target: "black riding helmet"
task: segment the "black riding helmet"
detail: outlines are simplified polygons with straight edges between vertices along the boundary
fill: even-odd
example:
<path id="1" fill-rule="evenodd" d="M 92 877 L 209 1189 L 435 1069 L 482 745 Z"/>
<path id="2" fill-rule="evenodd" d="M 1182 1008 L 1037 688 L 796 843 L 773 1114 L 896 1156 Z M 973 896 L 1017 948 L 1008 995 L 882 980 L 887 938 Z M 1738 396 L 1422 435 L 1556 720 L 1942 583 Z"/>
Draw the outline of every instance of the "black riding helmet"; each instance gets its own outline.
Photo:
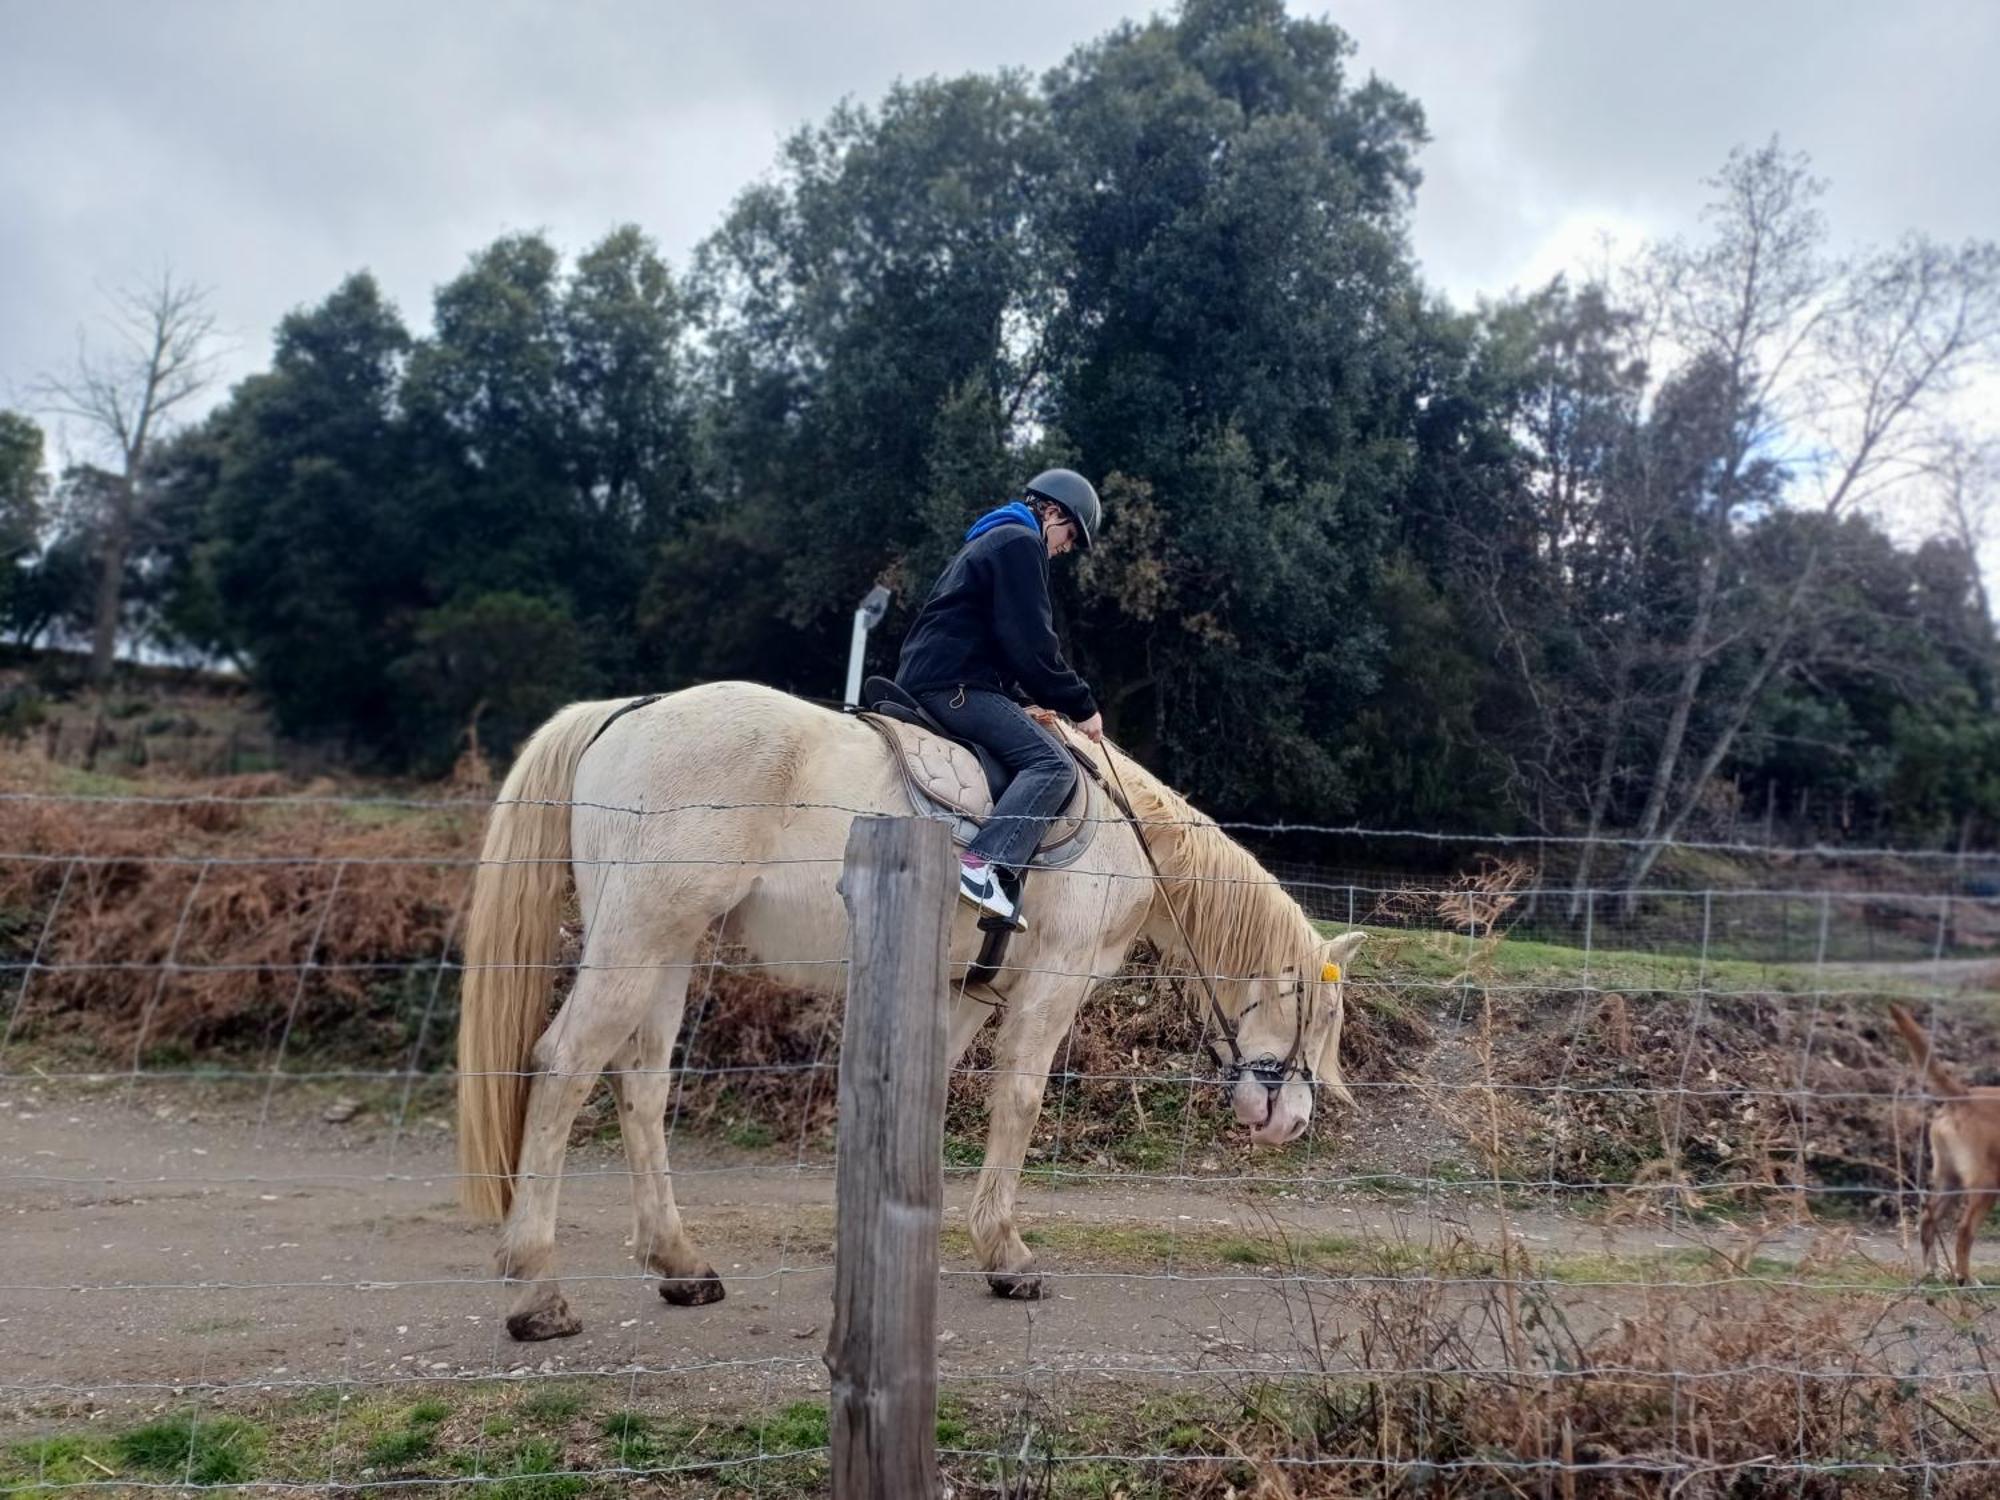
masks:
<path id="1" fill-rule="evenodd" d="M 1063 467 L 1040 472 L 1025 487 L 1025 495 L 1054 503 L 1078 525 L 1082 551 L 1090 552 L 1101 523 L 1101 503 L 1093 485 L 1077 472 Z"/>

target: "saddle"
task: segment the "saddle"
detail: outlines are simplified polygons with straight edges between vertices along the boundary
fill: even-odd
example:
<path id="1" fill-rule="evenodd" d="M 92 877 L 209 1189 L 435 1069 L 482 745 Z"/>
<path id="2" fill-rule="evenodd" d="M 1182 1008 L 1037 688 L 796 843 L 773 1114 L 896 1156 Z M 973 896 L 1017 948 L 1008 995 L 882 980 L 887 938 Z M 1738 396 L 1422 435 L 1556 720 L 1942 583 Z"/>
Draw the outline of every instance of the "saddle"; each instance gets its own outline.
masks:
<path id="1" fill-rule="evenodd" d="M 877 675 L 864 682 L 860 718 L 877 731 L 894 752 L 914 812 L 950 822 L 954 843 L 968 846 L 990 814 L 1010 778 L 1005 768 L 984 748 L 951 736 L 923 708 L 917 700 L 891 680 Z M 1100 820 L 1093 778 L 1082 773 L 1083 765 L 1073 747 L 1062 745 L 1075 761 L 1073 791 L 1062 812 L 1051 822 L 1029 866 L 1060 869 L 1074 862 L 1089 848 Z"/>

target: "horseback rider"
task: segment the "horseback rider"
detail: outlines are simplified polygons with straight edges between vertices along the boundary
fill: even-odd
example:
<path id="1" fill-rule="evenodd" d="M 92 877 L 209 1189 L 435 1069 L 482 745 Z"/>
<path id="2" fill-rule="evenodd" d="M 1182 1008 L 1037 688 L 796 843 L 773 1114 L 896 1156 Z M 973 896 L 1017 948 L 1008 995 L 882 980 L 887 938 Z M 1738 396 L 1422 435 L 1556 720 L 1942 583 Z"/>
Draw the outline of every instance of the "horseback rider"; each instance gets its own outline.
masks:
<path id="1" fill-rule="evenodd" d="M 902 646 L 896 679 L 950 734 L 988 749 L 1011 776 L 988 821 L 961 856 L 960 898 L 1020 929 L 1017 900 L 1007 887 L 1030 861 L 1045 831 L 1071 795 L 1076 768 L 1068 753 L 1021 705 L 1031 703 L 1066 714 L 1093 742 L 1102 739 L 1102 719 L 1088 684 L 1065 662 L 1052 623 L 1048 562 L 1076 548 L 1089 552 L 1101 525 L 1101 503 L 1092 485 L 1074 470 L 1050 469 L 1030 480 L 1021 497 L 978 518 L 917 616 Z"/>

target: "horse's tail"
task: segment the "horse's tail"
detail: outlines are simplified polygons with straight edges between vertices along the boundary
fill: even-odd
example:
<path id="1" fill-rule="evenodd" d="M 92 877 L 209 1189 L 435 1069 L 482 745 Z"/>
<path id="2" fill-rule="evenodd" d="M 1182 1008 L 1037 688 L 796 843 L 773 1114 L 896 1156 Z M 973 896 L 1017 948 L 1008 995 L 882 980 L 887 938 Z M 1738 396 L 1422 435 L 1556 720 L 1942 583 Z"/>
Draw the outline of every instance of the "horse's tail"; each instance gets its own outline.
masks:
<path id="1" fill-rule="evenodd" d="M 577 764 L 599 731 L 627 700 L 572 704 L 547 721 L 525 745 L 503 784 L 490 817 L 475 881 L 465 944 L 465 974 L 458 1037 L 458 1150 L 461 1206 L 476 1219 L 499 1220 L 510 1206 L 526 1111 L 531 1053 L 544 1026 L 571 859 L 571 794 Z"/>
<path id="2" fill-rule="evenodd" d="M 1909 1011 L 1902 1004 L 1891 1003 L 1890 1010 L 1895 1023 L 1909 1047 L 1917 1066 L 1926 1076 L 1935 1094 L 1945 1098 L 1964 1097 L 1969 1092 L 1966 1086 L 1949 1067 L 1935 1058 L 1930 1039 Z"/>

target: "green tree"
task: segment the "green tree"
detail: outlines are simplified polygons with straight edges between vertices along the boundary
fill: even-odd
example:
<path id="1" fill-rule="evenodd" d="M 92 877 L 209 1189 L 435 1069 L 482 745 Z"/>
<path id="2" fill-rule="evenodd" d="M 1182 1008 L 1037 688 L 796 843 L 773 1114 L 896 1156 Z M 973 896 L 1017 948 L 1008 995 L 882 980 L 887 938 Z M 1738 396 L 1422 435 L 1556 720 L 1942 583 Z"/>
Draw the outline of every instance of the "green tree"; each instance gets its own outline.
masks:
<path id="1" fill-rule="evenodd" d="M 419 483 L 411 499 L 425 532 L 426 590 L 438 602 L 500 591 L 547 600 L 585 628 L 589 670 L 632 681 L 654 665 L 637 649 L 635 615 L 654 552 L 682 529 L 695 509 L 694 420 L 685 372 L 690 306 L 650 240 L 627 225 L 584 253 L 566 276 L 558 252 L 539 236 L 512 236 L 493 243 L 437 294 L 433 336 L 414 348 L 403 392 Z"/>
<path id="2" fill-rule="evenodd" d="M 426 487 L 398 418 L 399 369 L 411 343 L 401 321 L 369 275 L 352 276 L 319 306 L 289 314 L 277 330 L 272 370 L 246 381 L 209 423 L 208 440 L 221 455 L 206 474 L 188 477 L 210 487 L 206 563 L 229 635 L 287 733 L 350 736 L 358 746 L 392 750 L 398 743 L 397 712 L 384 667 L 407 649 L 416 613 L 428 602 L 424 579 L 440 544 L 416 515 L 409 496 Z"/>
<path id="3" fill-rule="evenodd" d="M 557 602 L 514 593 L 489 593 L 455 602 L 425 613 L 416 623 L 410 651 L 391 665 L 388 674 L 404 704 L 403 719 L 420 765 L 436 771 L 446 766 L 467 730 L 476 730 L 481 746 L 517 744 L 557 708 L 588 690 L 588 679 L 580 676 L 579 663 L 585 660 L 584 640 L 575 622 Z"/>
<path id="4" fill-rule="evenodd" d="M 1041 370 L 1039 332 L 1049 285 L 1037 240 L 1036 200 L 1053 167 L 1041 106 L 1024 80 L 1004 75 L 898 85 L 876 111 L 846 105 L 787 143 L 776 179 L 747 191 L 701 254 L 700 283 L 717 310 L 712 361 L 714 470 L 696 554 L 670 549 L 655 572 L 653 624 L 675 634 L 661 644 L 681 673 L 713 669 L 750 646 L 776 682 L 823 694 L 837 685 L 849 612 L 869 584 L 885 576 L 898 584 L 898 624 L 926 587 L 941 543 L 1022 479 L 1003 460 Z M 704 555 L 726 560 L 728 570 L 698 568 Z"/>
<path id="5" fill-rule="evenodd" d="M 501 238 L 474 256 L 466 270 L 437 290 L 431 336 L 414 347 L 401 391 L 419 481 L 411 502 L 425 534 L 426 583 L 433 598 L 490 590 L 513 590 L 540 597 L 568 596 L 580 547 L 572 477 L 564 443 L 567 413 L 560 257 L 538 234 Z"/>
<path id="6" fill-rule="evenodd" d="M 1354 804 L 1354 708 L 1375 690 L 1385 642 L 1371 600 L 1395 503 L 1410 478 L 1410 432 L 1421 376 L 1411 354 L 1420 308 L 1402 225 L 1424 128 L 1416 105 L 1384 84 L 1347 79 L 1351 42 L 1334 26 L 1288 18 L 1278 0 L 1190 0 L 1174 19 L 1122 27 L 1076 54 L 1047 85 L 1061 169 L 1047 193 L 1046 238 L 1058 248 L 1062 290 L 1049 336 L 1052 370 L 1041 414 L 1072 443 L 1077 466 L 1099 475 L 1120 474 L 1149 493 L 1162 595 L 1133 616 L 1115 592 L 1082 601 L 1078 653 L 1109 694 L 1112 728 L 1223 810 L 1327 812 Z M 1124 546 L 1117 507 L 1107 516 L 1107 551 Z"/>
<path id="7" fill-rule="evenodd" d="M 504 755 L 520 725 L 509 697 L 457 665 L 457 632 L 493 622 L 491 599 L 507 600 L 514 645 L 534 661 L 568 660 L 567 691 L 602 680 L 638 678 L 635 619 L 650 556 L 691 509 L 693 420 L 682 371 L 688 306 L 649 240 L 627 227 L 589 249 L 567 276 L 555 249 L 535 235 L 500 239 L 437 293 L 433 336 L 414 342 L 369 276 L 353 276 L 320 306 L 291 315 L 279 328 L 271 371 L 246 382 L 205 428 L 175 445 L 163 461 L 158 490 L 177 515 L 202 518 L 198 544 L 175 532 L 157 539 L 159 564 L 178 581 L 160 602 L 160 630 L 240 654 L 292 733 L 341 733 L 393 761 L 435 764 L 465 725 L 443 720 L 490 700 L 485 744 Z M 521 638 L 537 627 L 553 633 L 546 651 Z"/>
<path id="8" fill-rule="evenodd" d="M 67 468 L 50 491 L 39 476 L 32 517 L 38 531 L 28 539 L 29 554 L 10 565 L 4 603 L 7 636 L 17 646 L 35 647 L 52 637 L 66 642 L 89 637 L 94 622 L 102 551 L 102 520 L 119 477 L 89 465 Z M 30 517 L 17 511 L 17 518 L 24 524 Z"/>
<path id="9" fill-rule="evenodd" d="M 15 412 L 0 410 L 0 616 L 12 618 L 16 593 L 31 573 L 44 522 L 47 484 L 43 469 L 43 434 L 32 420 Z"/>

